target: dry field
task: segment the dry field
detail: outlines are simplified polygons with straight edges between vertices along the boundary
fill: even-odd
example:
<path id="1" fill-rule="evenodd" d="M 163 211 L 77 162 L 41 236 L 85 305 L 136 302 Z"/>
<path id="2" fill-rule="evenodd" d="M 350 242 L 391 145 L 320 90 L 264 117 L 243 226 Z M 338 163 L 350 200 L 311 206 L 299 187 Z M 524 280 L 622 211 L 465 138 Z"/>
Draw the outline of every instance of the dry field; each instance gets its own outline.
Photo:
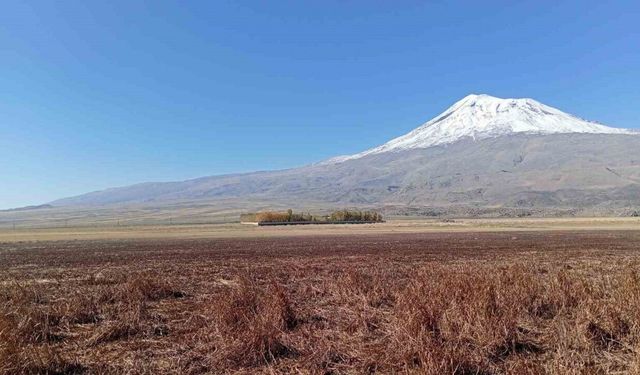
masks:
<path id="1" fill-rule="evenodd" d="M 326 374 L 355 373 L 498 374 L 591 374 L 640 373 L 640 231 L 557 231 L 412 233 L 212 239 L 127 239 L 0 243 L 0 373 L 181 373 L 303 373 Z"/>
<path id="2" fill-rule="evenodd" d="M 406 233 L 445 232 L 513 231 L 604 230 L 640 230 L 640 217 L 553 218 L 510 218 L 488 219 L 478 218 L 446 219 L 404 218 L 395 217 L 384 223 L 373 224 L 278 227 L 260 227 L 235 223 L 163 225 L 90 225 L 84 222 L 77 225 L 35 228 L 31 227 L 0 228 L 0 242 L 68 240 L 149 239 L 231 238 L 301 236 L 329 236 Z"/>

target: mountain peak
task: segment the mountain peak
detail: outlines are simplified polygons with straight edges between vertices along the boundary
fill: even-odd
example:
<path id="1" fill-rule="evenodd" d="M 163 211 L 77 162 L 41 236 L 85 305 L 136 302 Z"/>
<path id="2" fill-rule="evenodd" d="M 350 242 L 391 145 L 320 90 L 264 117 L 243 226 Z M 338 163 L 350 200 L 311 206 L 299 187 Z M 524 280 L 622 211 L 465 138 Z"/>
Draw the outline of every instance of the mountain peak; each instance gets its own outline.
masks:
<path id="1" fill-rule="evenodd" d="M 501 107 L 505 108 L 509 106 L 514 107 L 524 106 L 539 107 L 548 107 L 543 104 L 531 98 L 501 98 L 485 94 L 470 94 L 452 105 L 448 110 L 454 110 L 463 107 L 472 107 L 479 106 L 485 108 L 494 108 Z"/>
<path id="2" fill-rule="evenodd" d="M 544 135 L 551 134 L 581 133 L 604 134 L 639 134 L 630 130 L 610 127 L 582 119 L 541 103 L 533 99 L 527 98 L 516 99 L 512 98 L 504 99 L 484 94 L 470 94 L 457 102 L 438 116 L 406 134 L 382 145 L 358 154 L 338 157 L 327 160 L 322 164 L 332 164 L 373 154 L 423 148 L 452 143 L 465 139 L 484 139 L 519 133 Z"/>
<path id="3" fill-rule="evenodd" d="M 472 93 L 464 97 L 461 101 L 468 101 L 472 100 L 474 101 L 480 99 L 494 99 L 499 100 L 501 99 L 487 94 L 476 94 Z"/>

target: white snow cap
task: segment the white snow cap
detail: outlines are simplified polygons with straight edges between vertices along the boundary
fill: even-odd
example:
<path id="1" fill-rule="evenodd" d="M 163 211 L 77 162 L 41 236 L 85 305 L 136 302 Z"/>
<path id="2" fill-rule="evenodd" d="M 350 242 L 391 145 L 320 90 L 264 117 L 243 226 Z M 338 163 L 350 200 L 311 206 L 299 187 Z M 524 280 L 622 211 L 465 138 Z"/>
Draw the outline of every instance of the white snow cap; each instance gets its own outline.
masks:
<path id="1" fill-rule="evenodd" d="M 503 99 L 487 95 L 479 95 L 471 94 L 457 102 L 443 113 L 405 135 L 394 139 L 382 145 L 355 155 L 339 156 L 325 161 L 320 164 L 333 164 L 374 154 L 408 150 L 452 143 L 465 138 L 483 139 L 518 133 L 535 134 L 585 133 L 600 134 L 639 134 L 627 129 L 615 128 L 584 120 L 528 98 L 516 99 Z"/>

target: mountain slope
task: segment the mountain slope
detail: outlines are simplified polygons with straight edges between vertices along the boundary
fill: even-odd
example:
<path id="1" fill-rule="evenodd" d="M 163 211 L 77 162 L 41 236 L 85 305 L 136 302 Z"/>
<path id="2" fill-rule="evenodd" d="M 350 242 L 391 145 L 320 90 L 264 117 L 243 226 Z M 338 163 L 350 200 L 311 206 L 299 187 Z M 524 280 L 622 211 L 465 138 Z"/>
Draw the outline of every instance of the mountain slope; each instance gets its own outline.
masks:
<path id="1" fill-rule="evenodd" d="M 245 201 L 249 199 L 253 202 L 285 202 L 302 207 L 313 202 L 332 206 L 349 205 L 451 206 L 466 205 L 481 207 L 623 207 L 640 204 L 640 136 L 628 130 L 612 128 L 586 121 L 528 99 L 499 99 L 486 96 L 468 96 L 439 116 L 406 135 L 381 146 L 359 154 L 304 167 L 279 171 L 208 177 L 188 181 L 167 183 L 149 183 L 91 193 L 54 202 L 58 206 L 87 206 L 148 203 L 159 205 L 183 201 L 207 201 L 213 204 Z"/>

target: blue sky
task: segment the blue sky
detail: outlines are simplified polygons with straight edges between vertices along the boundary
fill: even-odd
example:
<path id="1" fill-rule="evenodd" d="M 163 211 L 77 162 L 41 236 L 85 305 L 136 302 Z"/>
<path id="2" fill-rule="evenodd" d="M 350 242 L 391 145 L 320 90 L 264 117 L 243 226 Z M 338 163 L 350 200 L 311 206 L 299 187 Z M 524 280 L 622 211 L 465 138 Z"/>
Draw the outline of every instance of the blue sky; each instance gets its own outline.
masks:
<path id="1" fill-rule="evenodd" d="M 530 97 L 568 112 L 613 126 L 640 128 L 640 1 L 417 2 L 401 1 L 195 1 L 188 2 L 94 1 L 3 1 L 0 8 L 0 208 L 36 204 L 89 191 L 147 181 L 167 181 L 234 172 L 292 167 L 366 149 L 412 130 L 469 93 L 485 93 L 501 97 Z"/>

